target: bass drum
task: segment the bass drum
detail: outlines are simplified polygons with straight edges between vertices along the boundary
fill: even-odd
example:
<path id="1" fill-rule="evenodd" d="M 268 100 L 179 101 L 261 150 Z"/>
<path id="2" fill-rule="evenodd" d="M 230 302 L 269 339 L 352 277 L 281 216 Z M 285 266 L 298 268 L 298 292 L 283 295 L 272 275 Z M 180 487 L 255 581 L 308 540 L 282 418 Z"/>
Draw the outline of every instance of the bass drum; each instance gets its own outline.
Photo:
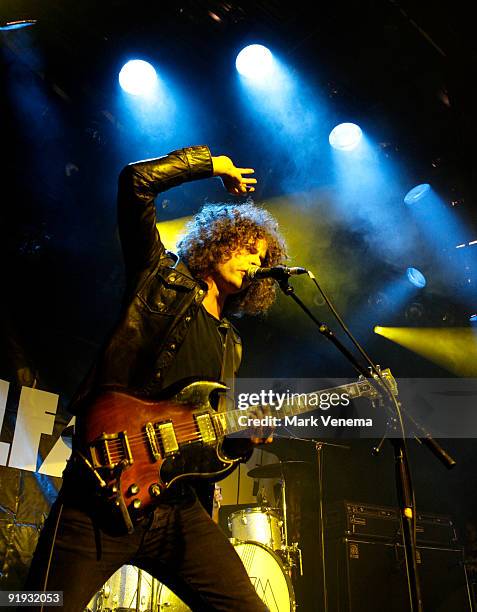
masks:
<path id="1" fill-rule="evenodd" d="M 265 545 L 254 542 L 240 542 L 232 540 L 235 549 L 243 563 L 253 585 L 259 596 L 271 612 L 294 612 L 296 608 L 293 588 L 289 577 L 280 558 Z M 176 595 L 162 584 L 159 588 L 159 597 L 158 610 L 172 612 L 186 612 L 191 610 Z"/>
<path id="2" fill-rule="evenodd" d="M 235 549 L 242 561 L 253 585 L 257 593 L 268 608 L 270 612 L 294 612 L 296 607 L 294 593 L 290 578 L 286 572 L 281 559 L 273 552 L 264 545 L 256 542 L 234 542 Z"/>

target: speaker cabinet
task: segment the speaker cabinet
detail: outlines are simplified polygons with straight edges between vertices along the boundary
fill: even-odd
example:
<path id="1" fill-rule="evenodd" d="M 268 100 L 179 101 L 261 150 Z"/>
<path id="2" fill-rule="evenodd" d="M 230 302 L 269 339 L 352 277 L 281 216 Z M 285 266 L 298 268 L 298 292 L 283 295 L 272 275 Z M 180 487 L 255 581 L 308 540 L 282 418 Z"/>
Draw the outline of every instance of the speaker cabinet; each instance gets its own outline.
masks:
<path id="1" fill-rule="evenodd" d="M 328 540 L 326 547 L 326 576 L 328 607 L 329 612 L 406 612 L 410 610 L 403 546 L 398 544 L 347 538 Z M 417 550 L 419 576 L 424 610 L 431 612 L 471 612 L 470 596 L 466 574 L 463 562 L 463 549 L 458 547 L 446 548 L 419 546 Z"/>

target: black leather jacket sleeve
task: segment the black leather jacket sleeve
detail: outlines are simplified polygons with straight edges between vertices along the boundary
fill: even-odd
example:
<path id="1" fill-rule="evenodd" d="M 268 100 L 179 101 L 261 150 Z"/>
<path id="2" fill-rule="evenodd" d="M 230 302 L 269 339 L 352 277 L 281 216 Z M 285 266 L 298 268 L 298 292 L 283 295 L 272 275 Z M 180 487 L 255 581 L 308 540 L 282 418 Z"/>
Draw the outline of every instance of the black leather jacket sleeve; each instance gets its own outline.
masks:
<path id="1" fill-rule="evenodd" d="M 125 263 L 127 276 L 129 280 L 139 272 L 154 265 L 166 253 L 156 227 L 155 197 L 160 193 L 185 182 L 213 176 L 213 168 L 210 150 L 207 146 L 202 145 L 177 150 L 159 158 L 129 164 L 120 172 L 118 195 L 118 227 Z"/>

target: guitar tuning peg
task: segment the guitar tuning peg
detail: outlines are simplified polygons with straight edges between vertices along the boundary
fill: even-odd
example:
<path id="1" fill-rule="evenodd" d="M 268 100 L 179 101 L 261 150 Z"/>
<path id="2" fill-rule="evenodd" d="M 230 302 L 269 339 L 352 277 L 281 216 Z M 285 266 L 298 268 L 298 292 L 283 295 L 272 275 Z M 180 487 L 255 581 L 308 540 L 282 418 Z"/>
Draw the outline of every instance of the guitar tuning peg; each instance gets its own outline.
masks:
<path id="1" fill-rule="evenodd" d="M 368 366 L 368 369 L 372 378 L 376 379 L 380 378 L 380 377 L 382 373 L 380 364 L 375 366 Z"/>

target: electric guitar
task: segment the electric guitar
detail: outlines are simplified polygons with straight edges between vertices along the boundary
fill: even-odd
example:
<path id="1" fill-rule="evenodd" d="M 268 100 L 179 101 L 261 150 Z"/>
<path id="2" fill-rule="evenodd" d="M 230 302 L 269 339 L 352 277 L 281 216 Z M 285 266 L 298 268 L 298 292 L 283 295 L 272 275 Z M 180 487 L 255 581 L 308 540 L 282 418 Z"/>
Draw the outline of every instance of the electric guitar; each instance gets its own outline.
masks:
<path id="1" fill-rule="evenodd" d="M 113 391 L 102 393 L 81 415 L 76 425 L 74 455 L 93 476 L 101 491 L 119 512 L 128 530 L 132 532 L 135 519 L 141 516 L 144 510 L 158 502 L 163 491 L 179 480 L 190 478 L 199 478 L 217 481 L 228 475 L 241 459 L 228 457 L 222 447 L 225 437 L 247 429 L 243 424 L 245 411 L 238 409 L 215 413 L 209 402 L 211 391 L 224 391 L 228 388 L 218 382 L 196 381 L 185 386 L 169 399 L 152 401 Z M 375 399 L 380 395 L 368 379 L 361 377 L 357 382 L 319 391 L 313 394 L 315 398 L 328 393 L 345 393 L 352 399 L 363 397 Z M 298 402 L 283 406 L 279 416 L 290 416 L 316 410 L 316 402 L 311 408 L 306 401 Z M 388 369 L 381 372 L 392 392 L 397 394 L 395 381 Z"/>

